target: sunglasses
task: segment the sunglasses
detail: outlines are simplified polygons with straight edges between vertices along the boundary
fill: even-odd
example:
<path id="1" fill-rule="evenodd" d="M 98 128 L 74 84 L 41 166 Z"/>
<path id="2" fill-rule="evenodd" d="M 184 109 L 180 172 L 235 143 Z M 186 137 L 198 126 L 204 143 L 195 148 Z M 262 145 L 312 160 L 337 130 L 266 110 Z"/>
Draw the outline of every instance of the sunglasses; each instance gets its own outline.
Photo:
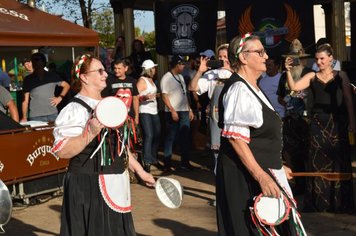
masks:
<path id="1" fill-rule="evenodd" d="M 256 53 L 261 57 L 263 57 L 266 52 L 266 50 L 264 49 L 260 49 L 262 50 L 257 50 L 249 51 L 251 50 L 242 51 L 245 53 Z"/>
<path id="2" fill-rule="evenodd" d="M 100 72 L 98 73 L 102 76 L 104 73 L 105 71 L 106 73 L 105 69 L 101 68 L 96 70 L 87 71 L 85 74 L 92 72 Z"/>

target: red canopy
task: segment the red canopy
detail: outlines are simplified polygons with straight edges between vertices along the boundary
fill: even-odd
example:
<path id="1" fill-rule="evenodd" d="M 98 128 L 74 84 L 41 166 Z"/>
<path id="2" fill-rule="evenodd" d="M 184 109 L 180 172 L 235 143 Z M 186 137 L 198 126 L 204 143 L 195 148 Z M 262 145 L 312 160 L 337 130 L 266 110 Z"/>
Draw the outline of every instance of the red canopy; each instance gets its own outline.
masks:
<path id="1" fill-rule="evenodd" d="M 24 4 L 22 4 L 14 0 L 0 0 L 0 46 L 97 46 L 99 42 L 98 34 L 94 31 L 67 21 L 60 18 Z"/>

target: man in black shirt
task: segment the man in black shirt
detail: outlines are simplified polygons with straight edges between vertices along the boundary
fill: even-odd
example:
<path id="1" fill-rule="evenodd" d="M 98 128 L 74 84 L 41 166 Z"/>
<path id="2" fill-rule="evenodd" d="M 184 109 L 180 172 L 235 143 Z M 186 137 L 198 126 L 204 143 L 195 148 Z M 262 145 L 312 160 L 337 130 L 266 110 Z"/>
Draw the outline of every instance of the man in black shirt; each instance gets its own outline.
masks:
<path id="1" fill-rule="evenodd" d="M 114 75 L 110 75 L 107 79 L 107 87 L 103 90 L 102 95 L 103 97 L 112 96 L 116 96 L 121 98 L 124 102 L 128 108 L 128 115 L 135 120 L 135 124 L 139 124 L 139 104 L 138 91 L 136 85 L 137 81 L 131 77 L 125 75 L 128 69 L 128 64 L 125 59 L 119 59 L 115 61 L 113 67 Z"/>

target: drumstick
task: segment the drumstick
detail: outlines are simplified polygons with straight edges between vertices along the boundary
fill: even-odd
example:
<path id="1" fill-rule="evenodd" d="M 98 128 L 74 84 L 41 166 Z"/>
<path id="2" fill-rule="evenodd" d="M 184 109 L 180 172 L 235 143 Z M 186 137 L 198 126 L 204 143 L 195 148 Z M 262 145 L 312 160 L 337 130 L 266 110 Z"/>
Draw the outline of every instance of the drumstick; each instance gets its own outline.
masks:
<path id="1" fill-rule="evenodd" d="M 320 177 L 330 181 L 337 181 L 344 180 L 348 180 L 352 178 L 352 173 L 347 173 L 333 172 L 329 173 L 323 172 L 295 172 L 290 175 L 294 177 L 307 176 L 311 176 Z"/>

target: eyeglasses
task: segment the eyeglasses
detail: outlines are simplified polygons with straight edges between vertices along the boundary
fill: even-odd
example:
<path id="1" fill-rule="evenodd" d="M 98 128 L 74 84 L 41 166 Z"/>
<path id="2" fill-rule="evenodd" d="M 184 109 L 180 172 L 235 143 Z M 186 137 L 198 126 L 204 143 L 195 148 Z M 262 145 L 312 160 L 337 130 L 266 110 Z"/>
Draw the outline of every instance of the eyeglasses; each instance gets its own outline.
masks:
<path id="1" fill-rule="evenodd" d="M 92 72 L 100 72 L 98 73 L 102 76 L 104 73 L 105 71 L 106 73 L 105 69 L 101 68 L 96 70 L 87 71 L 85 74 Z"/>
<path id="2" fill-rule="evenodd" d="M 260 49 L 262 50 L 257 50 L 250 51 L 248 50 L 242 52 L 246 53 L 256 53 L 261 57 L 263 57 L 265 55 L 266 51 L 265 49 Z"/>

